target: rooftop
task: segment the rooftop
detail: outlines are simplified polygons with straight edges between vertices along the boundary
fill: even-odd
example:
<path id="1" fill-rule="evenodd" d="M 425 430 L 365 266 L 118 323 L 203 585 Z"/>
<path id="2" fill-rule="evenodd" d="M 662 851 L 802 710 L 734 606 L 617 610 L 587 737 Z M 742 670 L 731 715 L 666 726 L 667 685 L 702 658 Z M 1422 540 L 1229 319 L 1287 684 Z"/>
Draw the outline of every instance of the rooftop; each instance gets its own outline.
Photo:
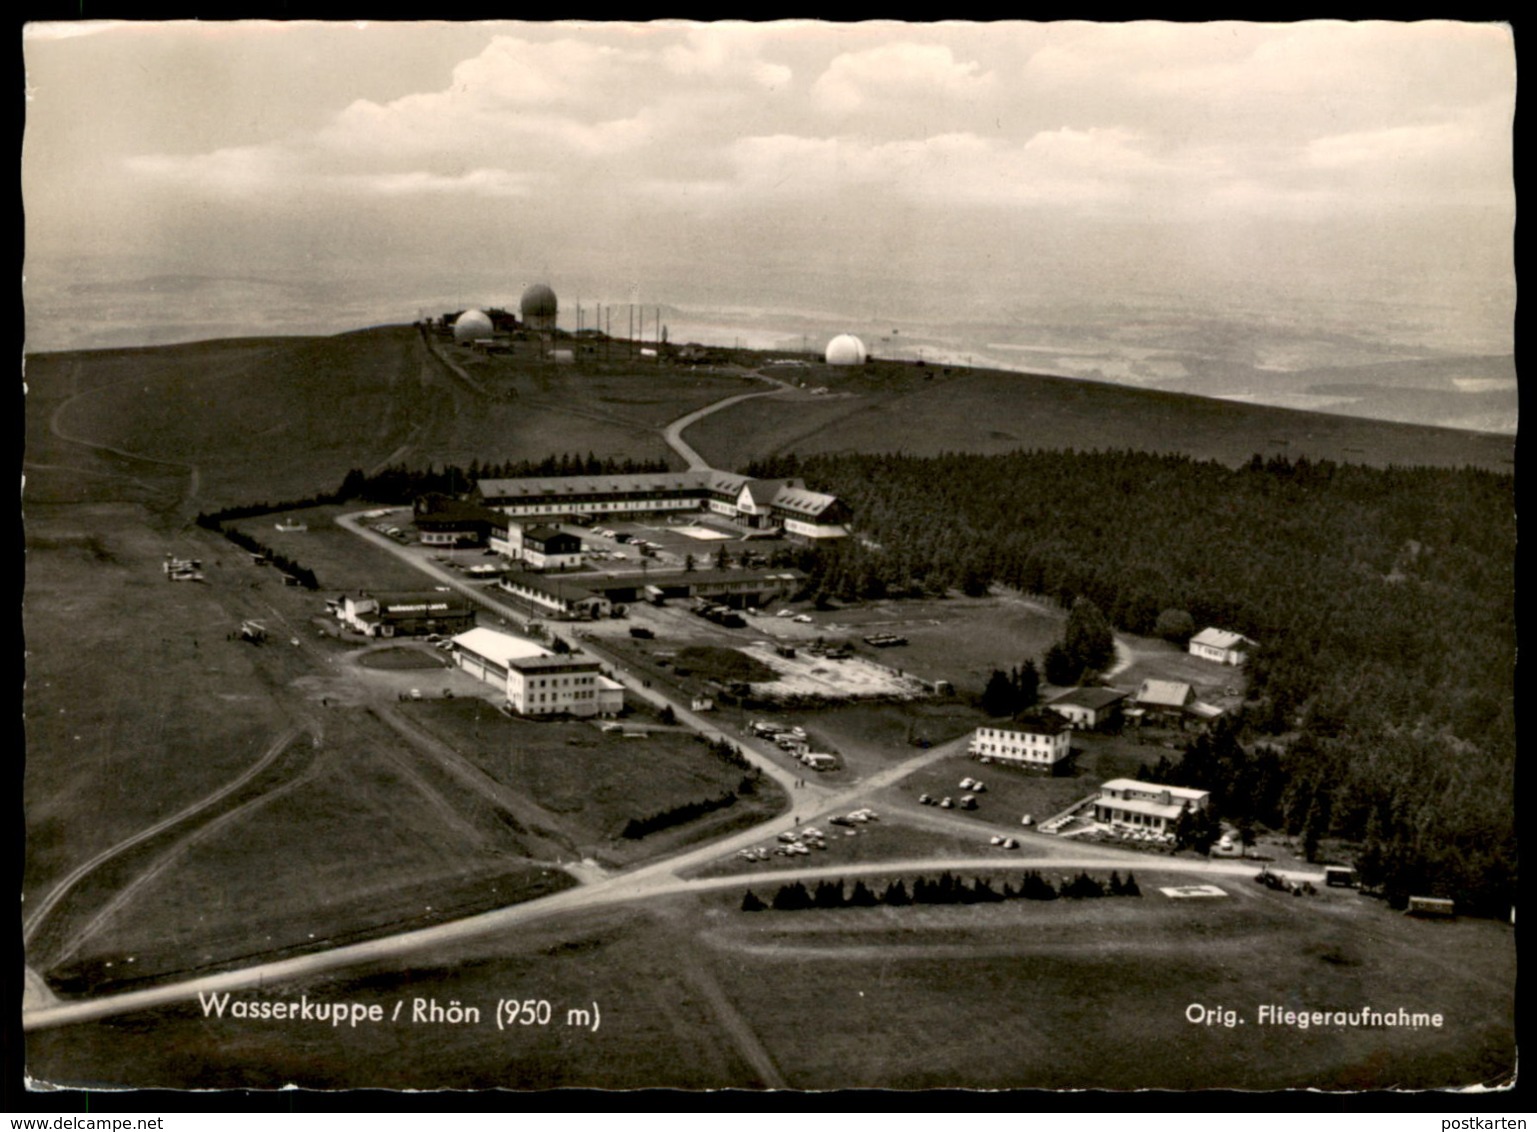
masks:
<path id="1" fill-rule="evenodd" d="M 1101 792 L 1115 791 L 1120 792 L 1128 791 L 1145 793 L 1156 796 L 1167 792 L 1171 798 L 1194 801 L 1207 797 L 1208 791 L 1125 778 L 1118 778 L 1104 782 L 1101 786 Z"/>
<path id="2" fill-rule="evenodd" d="M 1213 627 L 1209 627 L 1192 637 L 1190 643 L 1222 649 L 1237 649 L 1244 650 L 1253 646 L 1255 642 L 1241 634 Z"/>
<path id="3" fill-rule="evenodd" d="M 1055 706 L 1062 705 L 1083 707 L 1094 710 L 1099 710 L 1126 698 L 1129 693 L 1111 688 L 1094 686 L 1080 686 L 1067 691 L 1049 701 L 1046 706 Z"/>
<path id="4" fill-rule="evenodd" d="M 1193 690 L 1188 683 L 1150 679 L 1144 681 L 1137 692 L 1136 699 L 1137 703 L 1157 707 L 1184 707 L 1194 696 Z"/>
<path id="5" fill-rule="evenodd" d="M 453 642 L 456 647 L 464 649 L 506 667 L 517 661 L 523 661 L 552 654 L 540 644 L 526 638 L 516 637 L 487 628 L 477 627 L 454 637 Z"/>

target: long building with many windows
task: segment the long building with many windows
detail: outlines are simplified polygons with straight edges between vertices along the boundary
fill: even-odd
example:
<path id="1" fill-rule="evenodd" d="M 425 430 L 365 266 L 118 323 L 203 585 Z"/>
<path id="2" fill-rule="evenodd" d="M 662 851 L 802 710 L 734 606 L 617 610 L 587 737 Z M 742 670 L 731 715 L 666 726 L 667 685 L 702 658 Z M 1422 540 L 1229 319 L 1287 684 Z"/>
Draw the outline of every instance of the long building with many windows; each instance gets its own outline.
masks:
<path id="1" fill-rule="evenodd" d="M 976 728 L 968 752 L 978 759 L 1049 769 L 1068 757 L 1071 752 L 1071 726 L 1056 714 L 1043 714 L 1009 722 Z"/>
<path id="2" fill-rule="evenodd" d="M 785 535 L 809 541 L 846 537 L 851 512 L 836 496 L 809 490 L 800 479 L 760 480 L 738 474 L 707 470 L 650 473 L 528 477 L 515 479 L 482 479 L 475 488 L 475 501 L 517 519 L 552 519 L 576 516 L 625 516 L 705 510 L 725 517 L 745 529 Z"/>

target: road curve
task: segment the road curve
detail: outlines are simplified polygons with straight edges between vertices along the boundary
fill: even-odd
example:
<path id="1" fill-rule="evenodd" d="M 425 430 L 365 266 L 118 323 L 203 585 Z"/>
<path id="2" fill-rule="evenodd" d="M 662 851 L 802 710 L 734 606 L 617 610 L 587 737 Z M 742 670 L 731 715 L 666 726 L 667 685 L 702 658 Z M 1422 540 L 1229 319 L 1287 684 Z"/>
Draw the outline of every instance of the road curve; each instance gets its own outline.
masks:
<path id="1" fill-rule="evenodd" d="M 770 396 L 784 392 L 788 387 L 780 385 L 777 389 L 735 395 L 711 404 L 680 417 L 666 426 L 663 431 L 663 439 L 687 462 L 689 470 L 714 470 L 708 462 L 690 445 L 682 437 L 682 432 L 693 424 L 711 414 L 748 399 Z M 770 381 L 774 380 L 759 376 L 760 380 Z"/>
<path id="2" fill-rule="evenodd" d="M 23 942 L 30 942 L 39 926 L 61 899 L 82 879 L 96 868 L 119 854 L 202 811 L 240 788 L 272 763 L 300 734 L 299 728 L 289 728 L 280 734 L 258 761 L 234 779 L 186 808 L 97 854 L 70 872 L 32 911 L 23 923 Z"/>

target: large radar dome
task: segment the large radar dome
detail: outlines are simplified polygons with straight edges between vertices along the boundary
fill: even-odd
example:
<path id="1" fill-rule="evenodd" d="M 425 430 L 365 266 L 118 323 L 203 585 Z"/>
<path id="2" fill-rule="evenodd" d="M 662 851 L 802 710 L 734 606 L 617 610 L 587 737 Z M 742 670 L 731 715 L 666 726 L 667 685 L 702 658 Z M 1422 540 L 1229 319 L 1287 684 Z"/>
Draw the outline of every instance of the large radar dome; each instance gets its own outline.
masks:
<path id="1" fill-rule="evenodd" d="M 826 362 L 831 365 L 863 365 L 867 359 L 867 351 L 862 341 L 853 335 L 843 334 L 832 339 L 827 346 L 825 356 Z"/>
<path id="2" fill-rule="evenodd" d="M 488 315 L 476 308 L 464 312 L 456 319 L 453 330 L 455 342 L 460 343 L 470 342 L 478 338 L 487 338 L 493 334 L 493 324 Z"/>
<path id="3" fill-rule="evenodd" d="M 557 302 L 556 295 L 550 287 L 542 283 L 530 286 L 524 292 L 521 299 L 521 312 L 525 320 L 541 316 L 555 317 L 557 310 Z"/>

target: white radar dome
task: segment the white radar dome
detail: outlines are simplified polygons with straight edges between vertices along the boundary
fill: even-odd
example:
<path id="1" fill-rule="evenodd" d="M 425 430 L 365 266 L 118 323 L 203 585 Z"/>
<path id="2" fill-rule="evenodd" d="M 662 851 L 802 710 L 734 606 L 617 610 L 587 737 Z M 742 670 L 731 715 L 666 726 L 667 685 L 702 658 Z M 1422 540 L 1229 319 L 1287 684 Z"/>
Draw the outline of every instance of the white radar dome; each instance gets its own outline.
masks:
<path id="1" fill-rule="evenodd" d="M 457 343 L 469 342 L 479 338 L 486 338 L 492 336 L 493 328 L 491 320 L 483 311 L 471 309 L 466 311 L 457 318 L 454 324 L 454 338 Z"/>
<path id="2" fill-rule="evenodd" d="M 863 365 L 868 357 L 866 349 L 862 341 L 853 335 L 843 334 L 832 339 L 826 347 L 825 360 L 829 365 Z"/>

